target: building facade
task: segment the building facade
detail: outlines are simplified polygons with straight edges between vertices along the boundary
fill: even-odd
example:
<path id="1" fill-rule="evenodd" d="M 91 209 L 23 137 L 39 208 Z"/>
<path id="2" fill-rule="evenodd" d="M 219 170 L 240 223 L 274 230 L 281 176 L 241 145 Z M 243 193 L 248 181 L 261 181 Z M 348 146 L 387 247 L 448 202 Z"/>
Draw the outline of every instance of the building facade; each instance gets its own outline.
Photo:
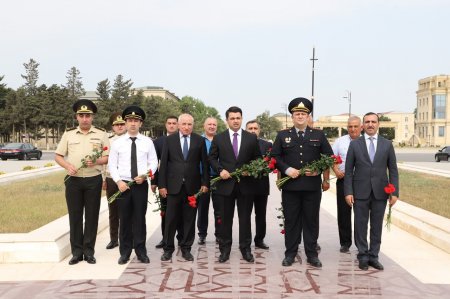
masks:
<path id="1" fill-rule="evenodd" d="M 450 144 L 450 136 L 449 132 L 450 128 L 450 106 L 448 102 L 450 94 L 450 75 L 437 75 L 418 80 L 417 101 L 416 126 L 415 131 L 421 144 L 427 146 L 435 146 L 439 147 Z"/>

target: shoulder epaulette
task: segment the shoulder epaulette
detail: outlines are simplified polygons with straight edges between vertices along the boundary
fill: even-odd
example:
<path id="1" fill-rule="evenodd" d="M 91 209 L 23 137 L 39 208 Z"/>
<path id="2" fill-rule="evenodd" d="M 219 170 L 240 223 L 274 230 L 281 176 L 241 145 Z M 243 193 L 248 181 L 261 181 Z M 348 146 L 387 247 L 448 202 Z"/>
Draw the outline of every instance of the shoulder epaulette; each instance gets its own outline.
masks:
<path id="1" fill-rule="evenodd" d="M 72 128 L 67 128 L 66 131 L 71 131 L 76 129 L 78 127 L 70 127 Z"/>
<path id="2" fill-rule="evenodd" d="M 105 129 L 100 127 L 95 126 L 93 127 L 99 130 L 103 131 L 107 132 L 106 131 Z"/>

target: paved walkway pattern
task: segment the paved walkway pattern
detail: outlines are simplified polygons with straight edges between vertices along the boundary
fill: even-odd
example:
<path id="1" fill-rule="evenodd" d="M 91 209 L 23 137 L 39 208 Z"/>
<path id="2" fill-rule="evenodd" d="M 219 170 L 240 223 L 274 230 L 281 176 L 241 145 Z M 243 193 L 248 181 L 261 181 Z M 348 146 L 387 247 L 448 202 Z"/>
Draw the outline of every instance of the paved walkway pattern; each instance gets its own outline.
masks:
<path id="1" fill-rule="evenodd" d="M 160 228 L 155 225 L 147 244 L 151 264 L 140 264 L 135 257 L 125 266 L 117 265 L 118 249 L 106 250 L 102 249 L 107 242 L 107 231 L 100 232 L 97 247 L 97 265 L 89 265 L 84 262 L 74 266 L 67 266 L 68 258 L 60 263 L 63 269 L 61 274 L 43 275 L 41 279 L 27 280 L 27 268 L 29 277 L 33 277 L 33 269 L 38 269 L 40 264 L 22 265 L 0 265 L 0 271 L 10 271 L 10 279 L 0 279 L 0 298 L 174 298 L 393 298 L 397 299 L 450 298 L 449 268 L 450 262 L 449 255 L 428 247 L 414 239 L 411 244 L 408 236 L 402 237 L 404 233 L 394 227 L 391 232 L 383 232 L 388 254 L 382 251 L 380 258 L 385 267 L 385 271 L 378 271 L 372 268 L 367 271 L 359 271 L 356 259 L 356 250 L 353 245 L 350 253 L 340 253 L 336 219 L 332 209 L 336 208 L 334 193 L 327 191 L 322 199 L 321 222 L 319 242 L 322 248 L 319 256 L 323 264 L 323 269 L 316 269 L 306 264 L 306 259 L 302 246 L 295 262 L 291 267 L 282 267 L 281 262 L 284 255 L 284 240 L 279 227 L 278 212 L 274 209 L 280 205 L 280 193 L 273 187 L 268 208 L 268 233 L 265 240 L 271 250 L 254 249 L 255 263 L 250 264 L 243 260 L 237 247 L 237 215 L 234 224 L 233 248 L 230 260 L 222 264 L 218 262 L 219 250 L 213 239 L 213 234 L 209 234 L 206 245 L 199 246 L 195 243 L 192 250 L 195 260 L 187 263 L 181 256 L 181 252 L 175 252 L 172 261 L 160 262 L 161 251 L 153 247 L 161 238 Z M 78 272 L 76 279 L 65 279 L 64 271 Z M 159 221 L 149 206 L 149 213 L 153 213 L 147 220 L 155 222 Z M 435 260 L 434 270 L 427 270 L 428 262 Z M 391 259 L 399 250 L 406 254 L 398 254 L 398 261 Z M 108 272 L 110 268 L 110 273 L 95 276 L 97 271 Z M 409 270 L 408 264 L 412 264 L 415 269 Z M 416 278 L 428 271 L 424 278 Z M 428 254 L 433 256 L 429 259 L 425 259 Z M 428 275 L 433 276 L 426 282 Z M 50 267 L 47 263 L 41 267 Z M 403 255 L 407 260 L 402 262 Z"/>

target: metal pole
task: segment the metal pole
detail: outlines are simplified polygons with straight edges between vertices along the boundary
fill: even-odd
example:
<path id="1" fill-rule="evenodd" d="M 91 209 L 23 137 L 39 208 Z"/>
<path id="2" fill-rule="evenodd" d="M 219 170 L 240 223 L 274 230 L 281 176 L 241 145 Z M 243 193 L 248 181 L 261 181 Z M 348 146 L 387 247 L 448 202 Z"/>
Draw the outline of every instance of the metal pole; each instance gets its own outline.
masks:
<path id="1" fill-rule="evenodd" d="M 313 47 L 313 56 L 310 60 L 312 61 L 312 89 L 311 100 L 313 107 L 313 112 L 311 112 L 311 117 L 315 116 L 314 115 L 315 108 L 314 103 L 314 71 L 315 61 L 319 59 L 315 58 L 315 47 Z"/>

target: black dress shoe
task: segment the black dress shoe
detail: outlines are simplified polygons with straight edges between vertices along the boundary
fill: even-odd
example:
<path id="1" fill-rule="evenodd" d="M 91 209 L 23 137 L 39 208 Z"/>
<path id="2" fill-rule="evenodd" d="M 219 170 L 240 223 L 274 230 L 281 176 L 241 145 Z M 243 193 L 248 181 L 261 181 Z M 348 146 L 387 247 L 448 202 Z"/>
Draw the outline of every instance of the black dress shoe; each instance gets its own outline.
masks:
<path id="1" fill-rule="evenodd" d="M 316 257 L 311 257 L 313 258 L 307 258 L 307 263 L 308 263 L 312 266 L 317 268 L 321 268 L 322 266 L 322 264 L 320 260 Z"/>
<path id="2" fill-rule="evenodd" d="M 378 270 L 384 270 L 384 266 L 377 260 L 370 260 L 368 263 L 368 265 Z"/>
<path id="3" fill-rule="evenodd" d="M 150 261 L 149 257 L 145 254 L 143 255 L 138 255 L 137 257 L 140 262 L 143 263 L 147 264 L 151 262 Z"/>
<path id="4" fill-rule="evenodd" d="M 119 245 L 117 241 L 111 241 L 107 244 L 106 249 L 112 249 L 118 246 Z"/>
<path id="5" fill-rule="evenodd" d="M 348 253 L 349 251 L 349 247 L 344 245 L 343 244 L 340 248 L 340 252 L 343 253 Z"/>
<path id="6" fill-rule="evenodd" d="M 125 256 L 121 256 L 118 261 L 118 264 L 121 265 L 125 264 L 129 261 L 129 257 Z"/>
<path id="7" fill-rule="evenodd" d="M 199 245 L 205 245 L 205 237 L 199 237 L 198 244 Z"/>
<path id="8" fill-rule="evenodd" d="M 96 264 L 96 260 L 94 256 L 92 255 L 90 255 L 86 256 L 85 254 L 84 259 L 85 261 L 90 264 Z"/>
<path id="9" fill-rule="evenodd" d="M 282 266 L 291 266 L 294 262 L 294 258 L 292 257 L 285 257 L 282 262 Z"/>
<path id="10" fill-rule="evenodd" d="M 245 251 L 247 252 L 242 252 L 242 255 L 243 259 L 250 263 L 253 263 L 254 261 L 254 257 L 250 251 Z"/>
<path id="11" fill-rule="evenodd" d="M 162 256 L 161 257 L 161 261 L 168 261 L 172 259 L 172 253 L 168 252 L 164 252 Z"/>
<path id="12" fill-rule="evenodd" d="M 359 263 L 359 269 L 364 270 L 368 270 L 368 261 L 366 261 L 360 260 Z"/>
<path id="13" fill-rule="evenodd" d="M 83 256 L 74 256 L 70 259 L 69 264 L 70 265 L 74 265 L 83 260 Z"/>
<path id="14" fill-rule="evenodd" d="M 228 259 L 229 261 L 229 253 L 221 253 L 219 257 L 219 260 L 217 260 L 221 263 L 223 263 L 227 261 Z"/>
<path id="15" fill-rule="evenodd" d="M 189 261 L 193 261 L 194 259 L 194 258 L 190 251 L 184 251 L 183 253 L 182 251 L 182 256 L 185 260 Z"/>
<path id="16" fill-rule="evenodd" d="M 260 241 L 262 242 L 255 242 L 255 246 L 256 248 L 265 249 L 265 250 L 269 249 L 269 246 L 268 245 L 263 242 L 265 241 Z"/>
<path id="17" fill-rule="evenodd" d="M 159 248 L 157 249 L 162 248 L 166 245 L 165 244 L 164 240 L 161 240 L 156 246 L 155 244 L 155 248 Z"/>

